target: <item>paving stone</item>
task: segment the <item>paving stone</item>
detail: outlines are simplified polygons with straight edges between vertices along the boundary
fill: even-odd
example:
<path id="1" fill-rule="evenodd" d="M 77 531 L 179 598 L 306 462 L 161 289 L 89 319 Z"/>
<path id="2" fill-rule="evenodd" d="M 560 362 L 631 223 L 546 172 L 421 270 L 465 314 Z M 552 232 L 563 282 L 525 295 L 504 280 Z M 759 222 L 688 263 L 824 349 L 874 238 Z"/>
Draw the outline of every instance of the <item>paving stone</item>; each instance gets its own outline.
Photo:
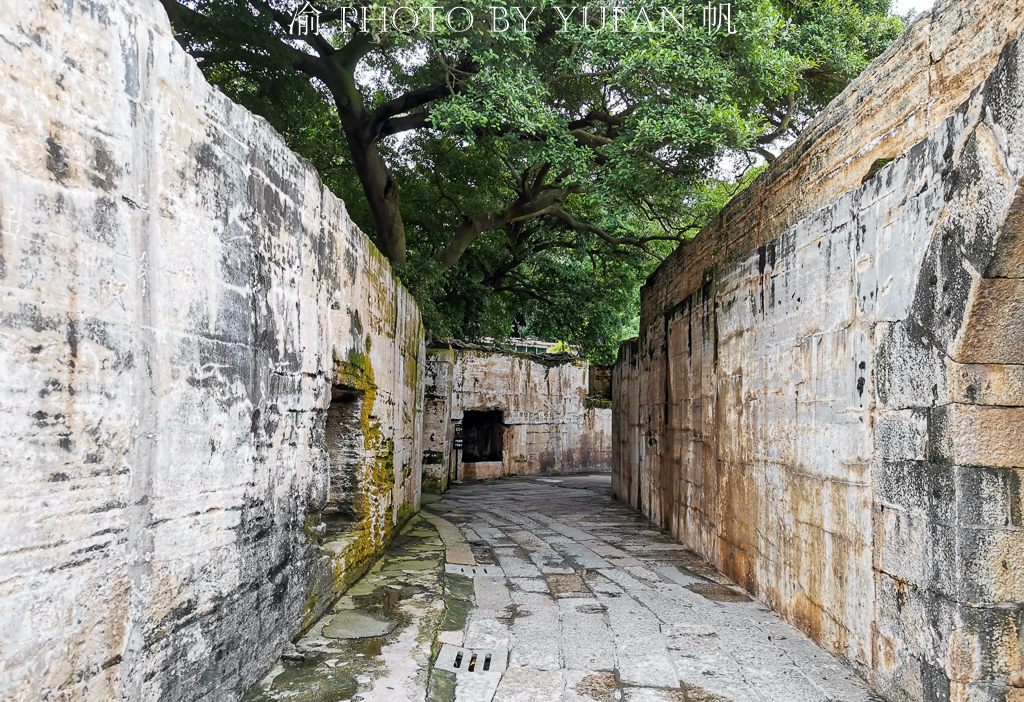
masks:
<path id="1" fill-rule="evenodd" d="M 537 548 L 543 548 L 547 547 L 547 543 L 536 535 L 528 531 L 517 529 L 507 531 L 506 534 L 508 536 L 520 546 L 528 549 Z"/>
<path id="2" fill-rule="evenodd" d="M 521 604 L 517 602 L 517 614 L 512 625 L 512 642 L 511 665 L 549 671 L 558 670 L 562 667 L 560 661 L 560 622 L 559 609 L 551 597 L 529 593 L 519 593 L 536 599 L 526 598 Z"/>
<path id="3" fill-rule="evenodd" d="M 609 671 L 615 669 L 615 659 L 613 635 L 605 619 L 606 608 L 595 598 L 572 598 L 559 600 L 560 618 L 560 645 L 562 661 L 566 668 L 585 670 L 604 670 Z"/>
<path id="4" fill-rule="evenodd" d="M 569 562 L 575 565 L 576 569 L 593 569 L 612 568 L 612 564 L 589 549 L 576 542 L 555 545 L 554 548 L 564 555 Z"/>
<path id="5" fill-rule="evenodd" d="M 505 578 L 498 578 L 483 576 L 477 576 L 473 578 L 475 591 L 475 604 L 478 609 L 497 611 L 505 610 L 512 604 Z"/>
<path id="6" fill-rule="evenodd" d="M 640 567 L 644 566 L 643 562 L 631 556 L 628 556 L 624 558 L 606 558 L 612 566 L 617 568 Z"/>
<path id="7" fill-rule="evenodd" d="M 481 612 L 478 610 L 471 613 L 469 623 L 467 627 L 463 647 L 473 649 L 509 649 L 511 635 L 508 624 L 500 620 Z"/>
<path id="8" fill-rule="evenodd" d="M 661 690 L 645 688 L 627 688 L 624 692 L 624 702 L 690 702 L 681 690 Z"/>
<path id="9" fill-rule="evenodd" d="M 689 573 L 685 572 L 674 566 L 660 566 L 653 569 L 664 579 L 684 586 L 691 585 L 702 581 L 701 579 Z"/>
<path id="10" fill-rule="evenodd" d="M 437 638 L 437 641 L 442 644 L 449 644 L 462 647 L 465 635 L 465 632 L 461 630 L 456 631 L 440 631 Z"/>
<path id="11" fill-rule="evenodd" d="M 524 591 L 512 591 L 512 601 L 515 606 L 516 614 L 512 624 L 512 665 L 543 670 L 556 670 L 561 668 L 559 650 L 560 615 L 557 602 L 549 595 L 537 593 L 524 593 Z"/>
<path id="12" fill-rule="evenodd" d="M 521 667 L 509 667 L 506 672 L 493 698 L 493 702 L 560 702 L 563 685 L 563 676 L 561 671 L 547 671 Z"/>
<path id="13" fill-rule="evenodd" d="M 475 526 L 474 531 L 487 543 L 492 546 L 514 546 L 515 542 L 498 529 L 493 527 L 485 526 Z"/>
<path id="14" fill-rule="evenodd" d="M 506 520 L 511 523 L 516 524 L 527 530 L 535 533 L 542 528 L 542 523 L 539 523 L 530 517 L 523 513 L 500 507 L 492 506 L 489 511 L 501 518 Z"/>
<path id="15" fill-rule="evenodd" d="M 479 673 L 456 675 L 455 702 L 486 702 L 492 699 L 502 678 L 502 672 L 488 673 Z"/>
<path id="16" fill-rule="evenodd" d="M 597 594 L 597 599 L 607 610 L 608 619 L 614 636 L 617 666 L 620 680 L 625 684 L 656 687 L 678 687 L 679 681 L 667 649 L 667 642 L 661 632 L 659 617 L 620 589 L 618 593 L 610 592 Z"/>
<path id="17" fill-rule="evenodd" d="M 558 533 L 575 541 L 585 541 L 590 540 L 594 537 L 588 533 L 557 520 L 538 513 L 532 512 L 528 516 L 544 524 L 553 531 Z"/>
<path id="18" fill-rule="evenodd" d="M 553 595 L 558 598 L 571 597 L 590 597 L 590 591 L 581 577 L 575 574 L 546 574 L 546 579 L 550 590 Z"/>
<path id="19" fill-rule="evenodd" d="M 558 552 L 550 548 L 536 548 L 527 550 L 529 557 L 542 573 L 575 573 L 575 569 L 568 564 L 566 562 Z"/>
<path id="20" fill-rule="evenodd" d="M 510 578 L 510 582 L 515 589 L 527 592 L 546 593 L 550 592 L 546 581 L 542 578 Z"/>
<path id="21" fill-rule="evenodd" d="M 521 558 L 516 554 L 516 549 L 508 548 L 494 548 L 495 554 L 506 576 L 511 578 L 522 577 L 540 577 L 542 572 L 532 563 Z"/>
<path id="22" fill-rule="evenodd" d="M 496 515 L 489 512 L 478 510 L 473 510 L 473 514 L 480 519 L 493 527 L 512 526 L 519 526 L 507 520 L 501 518 Z M 478 530 L 477 527 L 473 527 Z"/>
<path id="23" fill-rule="evenodd" d="M 650 583 L 658 583 L 663 581 L 655 571 L 643 565 L 627 565 L 618 567 L 636 579 Z"/>
<path id="24" fill-rule="evenodd" d="M 630 555 L 621 550 L 602 540 L 593 539 L 580 541 L 580 545 L 585 546 L 596 554 L 606 558 L 626 558 Z"/>
<path id="25" fill-rule="evenodd" d="M 476 560 L 469 544 L 463 541 L 446 546 L 446 562 L 461 565 L 476 565 Z"/>
<path id="26" fill-rule="evenodd" d="M 601 571 L 600 580 L 605 578 L 622 587 L 625 592 L 642 604 L 650 612 L 654 614 L 663 621 L 668 623 L 676 621 L 682 616 L 686 616 L 683 610 L 686 606 L 679 598 L 671 596 L 675 593 L 672 588 L 652 587 L 648 584 L 638 580 L 622 570 Z M 612 594 L 615 590 L 608 590 L 605 594 Z"/>

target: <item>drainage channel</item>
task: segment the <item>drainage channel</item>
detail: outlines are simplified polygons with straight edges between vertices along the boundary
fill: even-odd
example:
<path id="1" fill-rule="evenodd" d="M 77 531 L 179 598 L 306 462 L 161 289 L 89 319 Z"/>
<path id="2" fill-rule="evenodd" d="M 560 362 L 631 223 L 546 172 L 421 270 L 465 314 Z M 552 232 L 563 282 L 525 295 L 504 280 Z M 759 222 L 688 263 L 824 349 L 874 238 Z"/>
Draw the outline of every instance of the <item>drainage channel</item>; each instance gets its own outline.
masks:
<path id="1" fill-rule="evenodd" d="M 446 573 L 462 575 L 472 578 L 476 576 L 499 577 L 504 577 L 504 572 L 500 567 L 491 565 L 483 566 L 472 566 L 447 563 L 445 565 Z"/>
<path id="2" fill-rule="evenodd" d="M 488 672 L 493 673 L 501 673 L 507 668 L 508 650 L 504 649 L 466 649 L 450 644 L 444 644 L 433 667 L 451 672 L 457 675 Z"/>
<path id="3" fill-rule="evenodd" d="M 479 648 L 468 648 L 452 643 L 443 643 L 433 665 L 433 670 L 444 671 L 454 676 L 453 702 L 491 702 L 508 665 L 510 653 L 508 648 L 483 649 Z M 449 562 L 445 564 L 445 572 L 474 580 L 479 577 L 487 580 L 496 579 L 507 579 L 504 571 L 499 565 L 466 565 Z"/>

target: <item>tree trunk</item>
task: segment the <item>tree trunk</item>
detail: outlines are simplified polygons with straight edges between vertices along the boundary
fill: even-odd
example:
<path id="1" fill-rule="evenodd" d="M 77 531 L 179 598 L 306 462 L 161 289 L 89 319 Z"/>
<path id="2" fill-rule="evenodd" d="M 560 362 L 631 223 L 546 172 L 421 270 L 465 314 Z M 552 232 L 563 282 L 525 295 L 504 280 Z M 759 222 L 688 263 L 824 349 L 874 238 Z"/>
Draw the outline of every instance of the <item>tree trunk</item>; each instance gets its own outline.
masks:
<path id="1" fill-rule="evenodd" d="M 394 263 L 404 264 L 406 260 L 406 241 L 403 221 L 399 207 L 399 189 L 382 159 L 375 143 L 354 144 L 351 137 L 349 141 L 353 157 L 354 166 L 361 183 L 374 219 L 376 230 L 375 242 L 378 248 L 387 259 Z"/>
<path id="2" fill-rule="evenodd" d="M 352 76 L 341 74 L 338 84 L 332 91 L 353 160 L 353 165 L 361 184 L 374 220 L 376 231 L 372 238 L 380 251 L 392 263 L 404 264 L 406 260 L 406 243 L 404 225 L 399 207 L 399 189 L 381 156 L 375 139 L 368 133 L 367 126 L 368 120 Z M 349 91 L 344 88 L 344 84 L 349 84 Z"/>

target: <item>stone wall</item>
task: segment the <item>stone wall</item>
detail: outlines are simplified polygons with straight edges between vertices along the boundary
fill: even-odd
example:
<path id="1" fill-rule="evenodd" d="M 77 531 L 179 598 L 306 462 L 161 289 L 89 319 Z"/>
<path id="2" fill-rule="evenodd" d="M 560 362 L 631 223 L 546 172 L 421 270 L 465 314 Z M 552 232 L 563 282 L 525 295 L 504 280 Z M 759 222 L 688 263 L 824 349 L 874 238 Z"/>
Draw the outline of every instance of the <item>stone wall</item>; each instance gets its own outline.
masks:
<path id="1" fill-rule="evenodd" d="M 586 360 L 558 355 L 507 353 L 499 351 L 443 346 L 427 350 L 423 455 L 424 490 L 443 491 L 451 479 L 471 480 L 510 475 L 607 471 L 611 468 L 611 410 L 609 401 L 588 395 L 590 367 Z M 465 412 L 502 412 L 502 458 L 494 461 L 464 462 L 464 451 L 453 450 L 456 428 L 464 424 Z"/>
<path id="2" fill-rule="evenodd" d="M 642 293 L 641 336 L 622 346 L 614 377 L 613 490 L 860 671 L 890 700 L 1024 700 L 1024 354 L 1024 44 L 1018 37 L 1024 5 L 1018 2 L 947 2 L 917 23 L 841 95 L 776 163 L 692 242 L 680 248 L 649 280 Z M 871 165 L 879 158 L 896 159 L 864 181 Z"/>
<path id="3" fill-rule="evenodd" d="M 7 700 L 233 700 L 269 666 L 284 644 L 381 550 L 398 524 L 418 507 L 421 453 L 423 334 L 417 307 L 367 238 L 353 226 L 342 203 L 323 189 L 312 166 L 293 155 L 272 128 L 214 90 L 173 39 L 165 12 L 156 0 L 69 2 L 0 2 L 0 364 L 0 642 L 0 698 Z M 353 450 L 361 492 L 356 520 L 341 523 L 320 513 L 331 495 L 324 425 L 329 404 L 339 391 L 359 407 L 353 417 L 364 443 Z"/>

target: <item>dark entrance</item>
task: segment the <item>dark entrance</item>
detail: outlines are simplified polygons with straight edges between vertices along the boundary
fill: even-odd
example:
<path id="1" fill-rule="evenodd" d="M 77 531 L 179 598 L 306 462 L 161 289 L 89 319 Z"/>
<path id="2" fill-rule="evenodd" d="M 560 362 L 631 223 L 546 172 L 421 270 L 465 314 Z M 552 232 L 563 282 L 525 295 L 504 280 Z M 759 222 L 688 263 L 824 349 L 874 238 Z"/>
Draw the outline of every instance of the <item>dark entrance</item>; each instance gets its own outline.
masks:
<path id="1" fill-rule="evenodd" d="M 503 457 L 503 436 L 504 432 L 503 413 L 500 409 L 493 411 L 465 411 L 463 417 L 463 447 L 462 462 L 470 462 L 501 461 Z"/>
<path id="2" fill-rule="evenodd" d="M 326 417 L 325 436 L 330 465 L 330 488 L 328 502 L 322 513 L 329 532 L 347 531 L 347 526 L 361 517 L 363 510 L 363 498 L 361 482 L 365 458 L 364 436 L 360 424 L 363 400 L 363 392 L 337 385 L 332 390 L 332 399 Z"/>

